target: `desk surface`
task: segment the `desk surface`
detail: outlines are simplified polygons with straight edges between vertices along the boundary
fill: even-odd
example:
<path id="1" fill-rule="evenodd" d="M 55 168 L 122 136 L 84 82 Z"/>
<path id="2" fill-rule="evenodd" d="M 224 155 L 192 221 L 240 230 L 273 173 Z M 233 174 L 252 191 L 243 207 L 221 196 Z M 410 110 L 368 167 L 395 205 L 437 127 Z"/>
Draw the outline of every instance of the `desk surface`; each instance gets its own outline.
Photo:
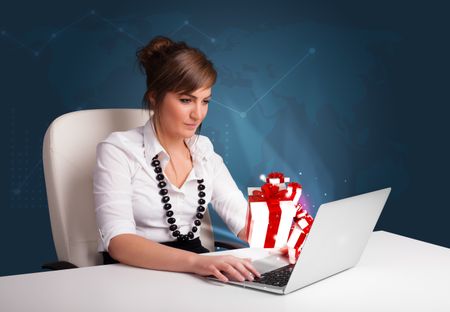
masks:
<path id="1" fill-rule="evenodd" d="M 167 272 L 143 269 L 119 264 L 0 277 L 0 311 L 7 311 L 182 311 L 238 311 L 256 308 L 265 311 L 400 311 L 450 311 L 450 249 L 381 231 L 373 233 L 359 263 L 353 268 L 287 295 L 279 295 L 212 282 L 191 274 Z"/>

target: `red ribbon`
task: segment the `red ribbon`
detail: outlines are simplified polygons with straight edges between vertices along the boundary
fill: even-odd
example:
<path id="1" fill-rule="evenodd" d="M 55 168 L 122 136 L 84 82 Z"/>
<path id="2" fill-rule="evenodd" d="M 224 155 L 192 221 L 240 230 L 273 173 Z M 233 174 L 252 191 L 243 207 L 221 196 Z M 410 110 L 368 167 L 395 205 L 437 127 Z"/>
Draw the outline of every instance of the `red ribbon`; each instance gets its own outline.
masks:
<path id="1" fill-rule="evenodd" d="M 314 220 L 312 216 L 304 209 L 303 208 L 301 204 L 300 205 L 299 203 L 297 212 L 294 218 L 294 223 L 299 225 L 300 221 L 303 219 L 309 224 L 304 228 L 302 228 L 302 231 L 306 234 L 308 234 L 311 228 L 312 224 Z"/>
<path id="2" fill-rule="evenodd" d="M 299 202 L 298 207 L 298 209 L 295 217 L 294 218 L 294 222 L 290 231 L 289 236 L 290 237 L 295 227 L 299 227 L 302 231 L 295 244 L 293 247 L 295 250 L 295 256 L 297 260 L 299 256 L 301 251 L 300 247 L 302 246 L 310 230 L 314 219 L 313 218 L 305 209 L 304 210 L 302 206 Z M 305 220 L 308 224 L 305 228 L 301 228 L 300 226 L 300 222 L 302 219 L 306 219 Z"/>
<path id="3" fill-rule="evenodd" d="M 303 188 L 302 187 L 301 184 L 300 184 L 296 182 L 290 182 L 288 185 L 288 187 L 292 187 L 292 192 L 289 198 L 289 200 L 293 200 L 295 197 L 298 190 Z M 296 205 L 298 205 L 298 203 L 293 203 Z"/>
<path id="4" fill-rule="evenodd" d="M 253 192 L 251 197 L 250 195 L 250 200 L 256 202 L 266 202 L 269 210 L 269 220 L 266 237 L 264 248 L 273 248 L 275 245 L 275 236 L 278 232 L 282 212 L 280 206 L 280 200 L 287 200 L 286 196 L 287 190 L 279 190 L 278 186 L 267 183 L 261 187 L 261 191 L 255 190 Z"/>

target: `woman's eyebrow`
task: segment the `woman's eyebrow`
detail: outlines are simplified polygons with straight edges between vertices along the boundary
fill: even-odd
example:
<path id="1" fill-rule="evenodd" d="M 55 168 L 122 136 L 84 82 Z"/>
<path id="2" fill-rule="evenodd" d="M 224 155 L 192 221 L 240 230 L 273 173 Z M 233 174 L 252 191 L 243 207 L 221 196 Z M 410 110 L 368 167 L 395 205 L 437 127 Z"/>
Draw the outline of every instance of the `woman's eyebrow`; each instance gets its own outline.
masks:
<path id="1" fill-rule="evenodd" d="M 185 93 L 181 93 L 181 95 L 185 95 L 191 97 L 195 99 L 197 99 L 197 97 L 191 94 Z M 212 96 L 212 94 L 209 95 L 204 98 L 208 98 Z"/>

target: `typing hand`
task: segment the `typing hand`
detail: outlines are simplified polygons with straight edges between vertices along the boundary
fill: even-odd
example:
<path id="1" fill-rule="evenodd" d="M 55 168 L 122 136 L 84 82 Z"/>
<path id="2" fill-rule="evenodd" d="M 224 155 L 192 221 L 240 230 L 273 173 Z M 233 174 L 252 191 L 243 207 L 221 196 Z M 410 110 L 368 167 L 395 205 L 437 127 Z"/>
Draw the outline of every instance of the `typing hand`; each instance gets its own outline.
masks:
<path id="1" fill-rule="evenodd" d="M 250 258 L 239 258 L 231 255 L 215 256 L 207 256 L 197 255 L 194 262 L 193 267 L 194 273 L 204 276 L 208 276 L 212 275 L 221 281 L 226 282 L 230 280 L 238 281 L 242 282 L 246 280 L 253 281 L 255 276 L 259 278 L 261 275 L 253 266 Z"/>
<path id="2" fill-rule="evenodd" d="M 287 246 L 285 246 L 279 249 L 280 252 L 283 256 L 288 257 L 290 265 L 291 264 L 295 264 L 298 258 L 299 254 L 294 248 L 290 248 Z"/>

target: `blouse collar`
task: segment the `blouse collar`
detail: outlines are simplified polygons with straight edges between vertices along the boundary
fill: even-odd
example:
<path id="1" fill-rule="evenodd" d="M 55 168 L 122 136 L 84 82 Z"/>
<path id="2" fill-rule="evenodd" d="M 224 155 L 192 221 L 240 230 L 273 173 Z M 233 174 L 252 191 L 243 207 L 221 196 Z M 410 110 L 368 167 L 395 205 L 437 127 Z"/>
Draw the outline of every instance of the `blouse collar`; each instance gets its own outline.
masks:
<path id="1" fill-rule="evenodd" d="M 165 164 L 169 161 L 170 157 L 166 150 L 164 148 L 159 141 L 156 133 L 154 125 L 153 118 L 150 118 L 144 126 L 143 132 L 144 148 L 148 165 L 152 166 L 151 165 L 152 158 L 156 155 L 158 155 L 161 162 L 162 167 L 165 167 Z M 198 178 L 202 176 L 201 169 L 199 165 L 195 165 L 206 160 L 207 158 L 207 147 L 202 144 L 202 140 L 199 140 L 199 135 L 193 135 L 192 137 L 184 139 L 186 144 L 189 149 L 193 159 L 194 166 L 194 170 L 195 178 Z"/>

